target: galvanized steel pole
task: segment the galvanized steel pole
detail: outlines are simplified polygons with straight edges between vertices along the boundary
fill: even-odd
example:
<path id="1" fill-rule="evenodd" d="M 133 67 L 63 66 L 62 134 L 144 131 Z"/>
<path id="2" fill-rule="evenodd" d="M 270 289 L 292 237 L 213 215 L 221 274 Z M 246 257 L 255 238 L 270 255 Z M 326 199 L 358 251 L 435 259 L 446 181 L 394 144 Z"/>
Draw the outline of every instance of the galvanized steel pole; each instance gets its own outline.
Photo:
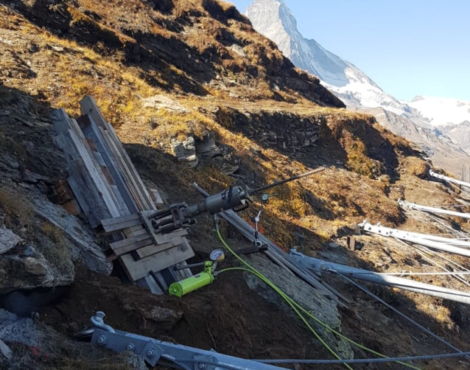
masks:
<path id="1" fill-rule="evenodd" d="M 290 254 L 293 259 L 298 263 L 308 268 L 318 274 L 329 272 L 336 272 L 349 277 L 356 279 L 393 287 L 418 293 L 429 295 L 462 303 L 470 304 L 470 294 L 454 290 L 428 284 L 418 282 L 413 280 L 380 274 L 365 270 L 326 261 L 306 256 L 293 249 Z"/>
<path id="2" fill-rule="evenodd" d="M 470 219 L 470 213 L 463 213 L 446 210 L 432 207 L 424 206 L 400 200 L 399 199 L 398 203 L 402 208 L 406 208 L 423 211 L 426 212 L 438 214 L 443 214 L 451 216 L 459 217 L 463 218 Z"/>

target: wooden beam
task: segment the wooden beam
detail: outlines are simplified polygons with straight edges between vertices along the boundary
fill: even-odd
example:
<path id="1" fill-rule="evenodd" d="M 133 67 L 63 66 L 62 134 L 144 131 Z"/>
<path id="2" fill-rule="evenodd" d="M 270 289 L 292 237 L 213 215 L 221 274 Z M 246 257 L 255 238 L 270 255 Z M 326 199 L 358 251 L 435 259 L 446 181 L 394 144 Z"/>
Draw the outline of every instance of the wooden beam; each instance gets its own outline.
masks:
<path id="1" fill-rule="evenodd" d="M 121 206 L 121 214 L 125 215 L 135 213 L 138 211 L 135 203 L 130 195 L 122 177 L 119 167 L 99 128 L 90 116 L 83 116 L 78 118 L 78 122 L 85 137 L 90 141 L 92 141 L 95 147 L 94 154 L 101 166 L 106 168 L 109 174 L 109 179 L 110 184 L 114 185 L 113 190 Z"/>
<path id="2" fill-rule="evenodd" d="M 193 257 L 195 254 L 186 239 L 185 242 L 181 245 L 153 255 L 135 262 L 134 258 L 129 254 L 120 257 L 119 260 L 130 280 L 135 281 L 144 277 L 153 272 L 157 272 Z"/>
<path id="3" fill-rule="evenodd" d="M 135 188 L 139 196 L 142 207 L 141 211 L 146 210 L 157 210 L 148 192 L 139 175 L 112 126 L 105 120 L 95 102 L 91 96 L 86 96 L 80 103 L 81 110 L 83 115 L 89 115 L 93 120 L 101 129 L 106 131 L 109 136 L 110 141 L 114 142 L 116 149 L 115 155 L 119 154 L 122 159 L 123 175 L 131 180 L 135 183 Z"/>
<path id="4" fill-rule="evenodd" d="M 85 178 L 91 187 L 82 189 L 81 193 L 94 192 L 93 199 L 101 198 L 105 205 L 108 211 L 108 215 L 101 213 L 93 216 L 98 219 L 109 217 L 116 217 L 120 215 L 113 192 L 102 171 L 98 163 L 91 153 L 91 150 L 76 121 L 70 119 L 62 108 L 53 112 L 52 118 L 53 122 L 59 133 L 56 138 L 56 142 L 66 155 L 70 176 L 78 176 L 79 174 L 72 174 L 70 170 L 78 170 L 83 171 L 80 175 Z M 88 208 L 90 213 L 94 213 L 94 205 L 86 207 L 79 204 L 84 208 Z M 81 202 L 86 202 L 88 197 L 81 197 Z M 83 163 L 79 167 L 72 165 L 75 163 Z"/>
<path id="5" fill-rule="evenodd" d="M 184 242 L 183 238 L 179 237 L 172 239 L 169 243 L 161 244 L 157 245 L 153 244 L 134 250 L 132 253 L 133 258 L 137 261 L 148 257 L 158 253 L 174 247 L 180 245 Z"/>

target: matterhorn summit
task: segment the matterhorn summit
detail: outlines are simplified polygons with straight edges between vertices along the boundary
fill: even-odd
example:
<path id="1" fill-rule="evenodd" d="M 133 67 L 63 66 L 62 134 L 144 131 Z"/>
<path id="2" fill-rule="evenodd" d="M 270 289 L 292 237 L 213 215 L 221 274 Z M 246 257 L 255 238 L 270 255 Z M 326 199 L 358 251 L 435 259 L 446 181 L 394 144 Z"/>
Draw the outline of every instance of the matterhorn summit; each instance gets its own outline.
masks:
<path id="1" fill-rule="evenodd" d="M 353 64 L 332 53 L 324 48 L 314 40 L 304 38 L 298 30 L 296 19 L 283 0 L 255 0 L 247 10 L 247 14 L 255 29 L 276 43 L 281 51 L 298 67 L 307 71 L 317 76 L 327 88 L 344 101 L 349 108 L 375 108 L 379 107 L 404 117 L 409 117 L 413 115 L 412 108 L 387 94 L 379 87 L 364 73 Z"/>
<path id="2" fill-rule="evenodd" d="M 322 84 L 343 101 L 349 109 L 359 110 L 374 115 L 378 122 L 395 133 L 416 143 L 439 165 L 456 173 L 460 171 L 461 161 L 469 162 L 470 148 L 466 152 L 461 148 L 462 142 L 455 137 L 463 138 L 469 136 L 461 131 L 467 131 L 466 125 L 459 130 L 450 131 L 453 127 L 448 127 L 449 132 L 455 133 L 454 137 L 449 138 L 444 130 L 436 129 L 438 120 L 434 119 L 435 112 L 430 110 L 436 102 L 429 100 L 420 103 L 416 101 L 410 103 L 401 101 L 386 93 L 363 72 L 353 64 L 327 50 L 314 40 L 304 38 L 298 29 L 295 17 L 283 0 L 255 0 L 247 10 L 246 14 L 257 31 L 276 43 L 285 56 L 289 58 L 297 67 L 305 70 L 316 76 L 321 80 Z M 458 108 L 462 111 L 461 103 Z"/>

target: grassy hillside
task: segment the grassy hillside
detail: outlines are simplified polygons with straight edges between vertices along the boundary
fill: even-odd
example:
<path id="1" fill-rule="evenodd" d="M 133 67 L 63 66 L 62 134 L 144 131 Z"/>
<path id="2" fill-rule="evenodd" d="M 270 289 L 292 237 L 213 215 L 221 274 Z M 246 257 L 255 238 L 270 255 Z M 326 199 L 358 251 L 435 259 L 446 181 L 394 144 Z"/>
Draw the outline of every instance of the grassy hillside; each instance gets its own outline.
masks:
<path id="1" fill-rule="evenodd" d="M 329 167 L 325 172 L 275 189 L 263 212 L 262 225 L 265 235 L 287 250 L 296 245 L 309 254 L 331 253 L 327 244 L 353 233 L 354 226 L 363 220 L 427 232 L 438 232 L 434 224 L 417 221 L 399 209 L 396 202 L 399 197 L 425 204 L 455 204 L 456 192 L 427 178 L 428 164 L 412 148 L 410 143 L 383 128 L 370 116 L 345 110 L 343 103 L 321 85 L 317 78 L 295 68 L 269 40 L 255 32 L 247 19 L 229 3 L 213 0 L 135 0 L 111 1 L 101 0 L 37 1 L 15 0 L 0 6 L 0 111 L 8 110 L 8 115 L 0 116 L 0 154 L 13 156 L 21 168 L 26 168 L 55 180 L 64 178 L 61 161 L 47 149 L 52 145 L 53 129 L 47 124 L 35 131 L 23 126 L 22 119 L 47 120 L 53 108 L 63 107 L 72 115 L 78 115 L 78 102 L 86 95 L 92 95 L 106 117 L 114 126 L 143 177 L 159 185 L 172 202 L 199 202 L 201 198 L 190 185 L 195 181 L 212 193 L 241 182 L 256 187 L 321 166 Z M 434 327 L 456 336 L 455 309 L 435 300 L 421 300 L 412 295 L 380 293 L 431 319 Z M 343 312 L 344 330 L 357 339 L 376 343 L 380 350 L 406 353 L 414 332 L 405 333 L 399 346 L 374 330 L 374 306 L 359 328 L 350 311 Z M 382 268 L 383 250 L 389 246 L 376 239 L 364 239 L 365 250 L 353 252 L 341 247 L 334 257 L 348 263 Z M 204 219 L 191 234 L 191 243 L 202 255 L 218 244 L 214 239 L 210 222 Z M 175 158 L 173 145 L 194 137 L 199 163 L 193 168 Z M 11 215 L 8 225 L 19 230 L 25 225 L 2 184 L 0 188 L 0 212 Z M 404 260 L 415 260 L 416 255 L 391 253 L 397 260 L 389 266 L 399 268 Z M 218 155 L 206 155 L 199 149 L 213 139 Z M 258 201 L 242 216 L 249 222 L 261 206 Z M 240 241 L 235 232 L 224 226 L 223 230 L 235 244 Z M 50 240 L 59 239 L 55 230 L 44 228 Z M 351 308 L 358 316 L 363 307 L 356 301 Z M 391 325 L 387 336 L 394 336 L 401 328 Z M 86 276 L 74 289 L 79 290 L 89 283 Z M 378 316 L 386 321 L 387 311 Z M 206 308 L 203 296 L 199 305 Z M 135 310 L 126 306 L 132 317 Z M 64 303 L 73 307 L 77 301 Z"/>

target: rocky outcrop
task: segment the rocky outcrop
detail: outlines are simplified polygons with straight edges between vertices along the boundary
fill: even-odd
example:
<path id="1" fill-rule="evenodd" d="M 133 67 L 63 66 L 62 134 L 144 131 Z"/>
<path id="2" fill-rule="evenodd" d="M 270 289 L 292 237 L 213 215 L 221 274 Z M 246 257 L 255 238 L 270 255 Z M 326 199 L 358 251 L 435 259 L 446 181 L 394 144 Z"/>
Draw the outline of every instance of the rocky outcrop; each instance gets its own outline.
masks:
<path id="1" fill-rule="evenodd" d="M 69 285 L 73 282 L 74 274 L 73 264 L 70 264 L 70 270 L 65 272 L 57 273 L 55 267 L 50 264 L 44 256 L 31 246 L 20 246 L 4 254 L 0 258 L 0 295 L 8 293 L 15 290 L 31 289 L 41 287 L 51 287 L 63 285 Z"/>
<path id="2" fill-rule="evenodd" d="M 112 268 L 112 264 L 106 258 L 101 248 L 97 243 L 96 237 L 92 230 L 81 222 L 77 217 L 70 214 L 61 207 L 49 202 L 46 198 L 38 196 L 31 199 L 34 210 L 38 216 L 48 223 L 63 231 L 63 235 L 67 242 L 67 244 L 70 248 L 70 261 L 78 261 L 90 270 L 107 275 L 111 274 Z"/>
<path id="3" fill-rule="evenodd" d="M 39 367 L 44 369 L 61 368 L 96 368 L 96 366 L 115 369 L 134 370 L 147 370 L 144 359 L 128 351 L 118 355 L 99 351 L 92 351 L 91 344 L 78 342 L 70 339 L 35 319 L 19 317 L 0 308 L 0 369 L 34 369 Z M 88 353 L 88 362 L 83 357 L 83 353 Z"/>
<path id="4" fill-rule="evenodd" d="M 11 230 L 3 226 L 1 227 L 0 228 L 0 254 L 7 252 L 11 249 L 15 247 L 22 239 Z"/>

